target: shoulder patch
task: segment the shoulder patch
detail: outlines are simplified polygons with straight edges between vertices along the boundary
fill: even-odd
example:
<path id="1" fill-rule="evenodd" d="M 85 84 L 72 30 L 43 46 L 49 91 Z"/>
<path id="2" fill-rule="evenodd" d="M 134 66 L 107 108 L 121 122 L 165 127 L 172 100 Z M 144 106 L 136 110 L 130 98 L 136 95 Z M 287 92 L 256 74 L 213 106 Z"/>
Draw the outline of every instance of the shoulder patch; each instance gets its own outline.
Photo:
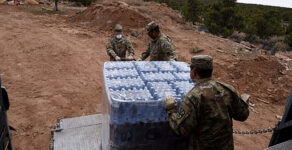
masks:
<path id="1" fill-rule="evenodd" d="M 178 112 L 177 119 L 181 119 L 185 114 L 185 112 L 184 108 L 180 107 L 179 111 Z"/>
<path id="2" fill-rule="evenodd" d="M 188 107 L 190 107 L 189 104 L 188 104 L 184 102 L 182 102 L 182 105 L 181 103 L 180 107 L 176 116 L 177 124 L 179 125 L 187 118 L 188 118 L 191 113 L 192 110 Z"/>

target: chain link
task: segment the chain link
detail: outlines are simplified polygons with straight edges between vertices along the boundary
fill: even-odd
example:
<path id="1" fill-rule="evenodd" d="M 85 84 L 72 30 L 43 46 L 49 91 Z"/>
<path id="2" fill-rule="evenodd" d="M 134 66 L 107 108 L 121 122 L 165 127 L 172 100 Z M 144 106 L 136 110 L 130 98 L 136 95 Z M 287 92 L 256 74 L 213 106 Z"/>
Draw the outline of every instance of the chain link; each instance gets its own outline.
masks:
<path id="1" fill-rule="evenodd" d="M 277 128 L 275 126 L 274 128 L 270 128 L 261 130 L 251 131 L 233 131 L 234 134 L 261 134 L 265 133 L 272 132 Z"/>
<path id="2" fill-rule="evenodd" d="M 234 134 L 262 134 L 275 131 L 276 130 L 279 128 L 279 125 L 281 121 L 280 121 L 274 126 L 276 127 L 261 130 L 251 131 L 233 131 Z"/>

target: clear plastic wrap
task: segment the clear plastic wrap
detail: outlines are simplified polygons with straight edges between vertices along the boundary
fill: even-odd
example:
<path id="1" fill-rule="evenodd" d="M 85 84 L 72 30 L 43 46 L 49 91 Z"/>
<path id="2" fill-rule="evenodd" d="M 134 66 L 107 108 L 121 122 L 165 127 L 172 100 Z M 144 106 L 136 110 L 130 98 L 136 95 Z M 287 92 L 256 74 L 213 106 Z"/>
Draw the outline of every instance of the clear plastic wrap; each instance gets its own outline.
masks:
<path id="1" fill-rule="evenodd" d="M 171 150 L 182 149 L 186 146 L 181 137 L 176 136 L 169 126 L 163 100 L 166 95 L 174 97 L 180 105 L 184 95 L 195 85 L 191 81 L 186 68 L 188 68 L 188 64 L 183 62 L 106 62 L 104 65 L 104 81 L 103 102 L 102 149 L 105 150 L 130 150 L 139 149 L 152 150 L 150 149 Z"/>

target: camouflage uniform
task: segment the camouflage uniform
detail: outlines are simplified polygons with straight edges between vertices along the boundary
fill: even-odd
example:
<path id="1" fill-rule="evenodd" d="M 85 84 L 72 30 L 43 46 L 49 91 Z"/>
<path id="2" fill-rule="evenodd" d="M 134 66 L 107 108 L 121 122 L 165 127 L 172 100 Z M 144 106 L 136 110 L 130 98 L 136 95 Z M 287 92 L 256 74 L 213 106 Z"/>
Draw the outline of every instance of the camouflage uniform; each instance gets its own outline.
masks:
<path id="1" fill-rule="evenodd" d="M 128 55 L 130 56 L 134 56 L 134 51 L 133 47 L 131 43 L 127 38 L 123 37 L 120 39 L 115 38 L 117 37 L 114 37 L 110 38 L 108 43 L 106 47 L 107 51 L 107 53 L 110 57 L 111 62 L 112 61 L 115 61 L 115 57 L 118 56 L 121 58 L 125 58 L 126 56 L 126 51 L 128 51 Z"/>
<path id="2" fill-rule="evenodd" d="M 128 56 L 134 56 L 134 50 L 132 45 L 130 41 L 125 37 L 117 38 L 116 36 L 111 38 L 110 38 L 106 47 L 107 54 L 110 56 L 110 60 L 113 61 L 117 60 L 114 58 L 117 56 L 121 58 L 125 58 L 126 56 L 126 51 L 128 51 Z M 121 34 L 122 32 L 122 26 L 120 25 L 116 25 L 115 30 L 118 33 L 116 34 Z"/>
<path id="3" fill-rule="evenodd" d="M 168 36 L 161 33 L 160 33 L 158 37 L 155 39 L 151 39 L 148 45 L 148 47 L 146 51 L 142 53 L 141 60 L 145 60 L 149 55 L 150 57 L 150 61 L 164 61 L 177 60 L 177 55 L 173 47 L 172 41 Z M 159 26 L 154 22 L 152 22 L 148 24 L 146 28 L 148 32 L 151 32 L 152 29 Z"/>
<path id="4" fill-rule="evenodd" d="M 196 82 L 196 86 L 187 93 L 182 102 L 178 111 L 173 107 L 167 110 L 168 118 L 171 128 L 179 135 L 189 136 L 189 150 L 209 150 L 213 149 L 222 150 L 234 150 L 233 137 L 232 118 L 239 121 L 245 121 L 249 115 L 248 105 L 238 95 L 235 89 L 231 86 L 221 82 L 216 81 L 211 78 L 206 78 L 200 80 Z"/>

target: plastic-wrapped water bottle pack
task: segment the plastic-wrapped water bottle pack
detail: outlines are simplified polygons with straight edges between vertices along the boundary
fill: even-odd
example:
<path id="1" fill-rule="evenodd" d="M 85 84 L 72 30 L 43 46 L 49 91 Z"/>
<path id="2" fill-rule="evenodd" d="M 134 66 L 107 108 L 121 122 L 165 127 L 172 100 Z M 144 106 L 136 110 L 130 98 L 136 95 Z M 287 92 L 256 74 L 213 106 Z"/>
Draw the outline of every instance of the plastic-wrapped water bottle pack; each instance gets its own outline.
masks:
<path id="1" fill-rule="evenodd" d="M 170 72 L 177 71 L 177 68 L 175 66 L 168 62 L 159 61 L 157 62 L 153 62 L 157 68 L 158 68 L 160 72 L 165 72 L 165 71 L 169 72 L 170 70 Z"/>
<path id="2" fill-rule="evenodd" d="M 172 74 L 174 73 L 168 72 L 149 72 L 143 73 L 142 71 L 141 76 L 141 77 L 144 81 L 149 82 L 156 82 L 167 81 L 171 81 L 176 80 L 176 77 Z"/>
<path id="3" fill-rule="evenodd" d="M 157 100 L 162 100 L 166 97 L 169 96 L 171 96 L 177 99 L 178 100 L 180 100 L 181 96 L 182 95 L 178 95 L 176 89 L 172 88 L 172 85 L 166 82 L 148 82 L 147 85 L 148 89 L 150 89 L 151 93 L 153 93 L 154 98 Z"/>
<path id="4" fill-rule="evenodd" d="M 136 69 L 134 68 L 122 68 L 118 69 L 105 69 L 104 72 L 105 76 L 108 78 L 126 77 L 138 77 L 139 75 Z"/>
<path id="5" fill-rule="evenodd" d="M 115 90 L 111 89 L 110 91 L 113 99 L 117 100 L 132 101 L 145 101 L 152 100 L 154 99 L 150 92 L 149 91 L 146 87 L 142 88 L 138 88 L 138 89 L 135 87 L 131 89 L 127 89 L 123 88 L 120 90 Z"/>
<path id="6" fill-rule="evenodd" d="M 172 74 L 176 77 L 177 81 L 183 81 L 190 80 L 190 73 L 188 72 L 175 72 Z"/>
<path id="7" fill-rule="evenodd" d="M 174 88 L 178 89 L 178 95 L 179 95 L 183 96 L 180 98 L 183 98 L 195 85 L 195 84 L 189 81 L 177 81 L 173 82 L 173 84 Z"/>
<path id="8" fill-rule="evenodd" d="M 194 85 L 190 80 L 188 64 L 183 62 L 106 62 L 104 65 L 104 85 L 103 110 L 104 117 L 102 133 L 103 131 L 102 150 L 108 150 L 112 149 L 117 150 L 134 150 L 139 149 L 144 150 L 154 150 L 158 149 L 165 150 L 177 150 L 182 149 L 181 138 L 177 137 L 170 128 L 167 121 L 167 116 L 165 109 L 164 98 L 168 96 L 174 97 L 180 105 L 183 97 Z M 171 143 L 177 143 L 172 145 Z"/>
<path id="9" fill-rule="evenodd" d="M 130 77 L 122 78 L 118 77 L 116 78 L 112 78 L 114 79 L 108 78 L 106 78 L 106 81 L 109 89 L 118 90 L 127 89 L 125 90 L 136 88 L 136 89 L 140 89 L 145 87 L 144 81 L 139 77 Z"/>
<path id="10" fill-rule="evenodd" d="M 134 64 L 131 62 L 124 62 L 120 63 L 114 62 L 106 62 L 106 69 L 115 69 L 130 68 L 134 68 Z"/>
<path id="11" fill-rule="evenodd" d="M 134 62 L 134 64 L 136 67 L 138 71 L 143 72 L 157 72 L 158 70 L 158 69 L 153 63 L 141 61 L 137 61 L 139 62 Z"/>
<path id="12" fill-rule="evenodd" d="M 190 72 L 190 69 L 189 64 L 185 63 L 177 62 L 170 62 L 179 70 L 177 71 Z"/>

